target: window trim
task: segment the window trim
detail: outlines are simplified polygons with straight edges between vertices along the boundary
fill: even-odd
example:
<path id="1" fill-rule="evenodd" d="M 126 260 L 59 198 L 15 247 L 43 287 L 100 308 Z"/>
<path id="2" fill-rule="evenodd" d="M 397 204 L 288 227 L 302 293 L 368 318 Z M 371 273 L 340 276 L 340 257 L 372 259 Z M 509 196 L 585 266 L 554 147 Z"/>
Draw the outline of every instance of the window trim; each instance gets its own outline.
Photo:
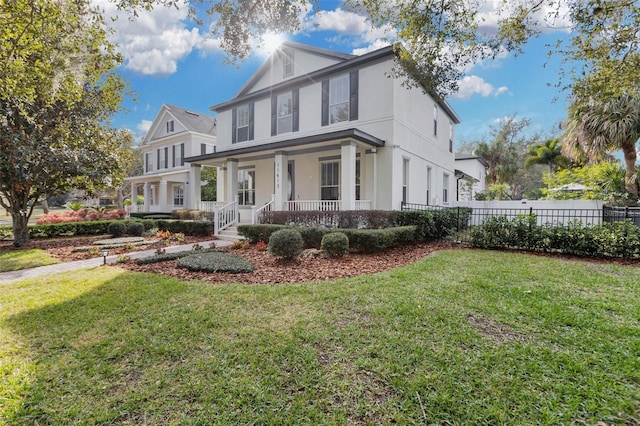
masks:
<path id="1" fill-rule="evenodd" d="M 245 169 L 238 170 L 238 186 L 237 191 L 238 201 L 238 205 L 243 206 L 255 206 L 256 180 L 256 172 L 255 168 L 247 168 Z M 245 179 L 242 175 L 246 174 L 244 173 L 248 173 L 251 177 L 249 180 Z M 251 202 L 247 204 L 245 196 L 249 197 Z M 244 182 L 249 182 L 252 184 L 244 187 Z"/>
<path id="2" fill-rule="evenodd" d="M 174 185 L 173 188 L 173 192 L 172 196 L 173 200 L 173 205 L 176 206 L 184 206 L 184 186 L 182 185 Z M 177 194 L 176 191 L 180 191 Z"/>
<path id="3" fill-rule="evenodd" d="M 290 49 L 281 49 L 282 54 L 283 78 L 293 77 L 294 73 L 295 55 L 294 50 Z"/>

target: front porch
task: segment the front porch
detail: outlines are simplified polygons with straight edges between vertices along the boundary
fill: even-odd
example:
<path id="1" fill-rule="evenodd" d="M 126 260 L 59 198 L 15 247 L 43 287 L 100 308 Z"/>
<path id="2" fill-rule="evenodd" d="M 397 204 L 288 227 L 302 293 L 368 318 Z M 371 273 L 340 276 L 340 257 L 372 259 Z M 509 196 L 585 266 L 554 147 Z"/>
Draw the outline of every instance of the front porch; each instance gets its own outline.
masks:
<path id="1" fill-rule="evenodd" d="M 187 159 L 192 164 L 218 167 L 217 182 L 218 203 L 214 205 L 199 204 L 200 209 L 208 212 L 216 218 L 216 233 L 235 222 L 256 223 L 263 211 L 340 210 L 366 210 L 375 209 L 378 189 L 378 151 L 384 142 L 354 129 L 314 137 L 302 138 L 267 144 L 245 146 Z"/>

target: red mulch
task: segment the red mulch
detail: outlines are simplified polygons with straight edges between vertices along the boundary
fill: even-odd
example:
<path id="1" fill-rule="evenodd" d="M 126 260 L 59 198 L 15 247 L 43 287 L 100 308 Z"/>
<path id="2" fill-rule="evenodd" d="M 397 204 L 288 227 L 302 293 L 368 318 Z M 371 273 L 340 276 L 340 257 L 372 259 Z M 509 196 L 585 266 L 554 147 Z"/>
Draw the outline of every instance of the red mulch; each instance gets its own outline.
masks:
<path id="1" fill-rule="evenodd" d="M 271 256 L 265 251 L 258 251 L 254 245 L 245 249 L 227 250 L 249 260 L 255 267 L 255 272 L 241 274 L 192 272 L 176 267 L 176 261 L 169 261 L 145 265 L 139 265 L 132 261 L 115 265 L 129 270 L 161 274 L 184 280 L 199 280 L 215 283 L 238 283 L 261 284 L 286 283 L 330 280 L 380 272 L 413 263 L 438 250 L 467 247 L 447 242 L 435 242 L 394 248 L 381 253 L 368 254 L 350 253 L 342 258 L 327 258 L 322 255 L 315 257 L 301 257 L 297 260 L 288 262 Z M 73 247 L 90 246 L 94 241 L 107 238 L 105 235 L 94 237 L 76 237 L 40 240 L 35 239 L 20 249 L 31 248 L 41 248 L 62 262 L 92 258 L 97 257 L 86 252 L 73 252 Z M 618 259 L 594 259 L 546 253 L 534 253 L 529 254 L 566 259 L 570 261 L 585 261 L 601 263 L 613 263 L 640 267 L 640 260 Z M 137 246 L 132 249 L 121 248 L 108 250 L 110 255 L 126 254 L 128 252 L 168 247 L 165 243 L 160 242 L 151 245 Z M 191 237 L 187 236 L 183 242 L 171 242 L 171 244 L 193 244 L 205 241 L 210 241 L 212 237 Z M 0 250 L 13 250 L 10 242 L 0 242 Z M 504 250 L 510 252 L 524 253 L 525 252 Z"/>

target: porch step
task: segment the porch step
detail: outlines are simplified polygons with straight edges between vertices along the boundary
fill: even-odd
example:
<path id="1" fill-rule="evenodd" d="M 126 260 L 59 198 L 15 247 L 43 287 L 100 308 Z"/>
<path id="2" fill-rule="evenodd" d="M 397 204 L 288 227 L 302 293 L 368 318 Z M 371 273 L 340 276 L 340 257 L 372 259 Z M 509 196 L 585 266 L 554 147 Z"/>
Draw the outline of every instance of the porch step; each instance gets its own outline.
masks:
<path id="1" fill-rule="evenodd" d="M 237 226 L 233 225 L 229 227 L 220 232 L 216 235 L 218 239 L 220 239 L 235 242 L 233 241 L 238 241 L 244 239 L 244 237 L 240 236 L 237 231 Z"/>

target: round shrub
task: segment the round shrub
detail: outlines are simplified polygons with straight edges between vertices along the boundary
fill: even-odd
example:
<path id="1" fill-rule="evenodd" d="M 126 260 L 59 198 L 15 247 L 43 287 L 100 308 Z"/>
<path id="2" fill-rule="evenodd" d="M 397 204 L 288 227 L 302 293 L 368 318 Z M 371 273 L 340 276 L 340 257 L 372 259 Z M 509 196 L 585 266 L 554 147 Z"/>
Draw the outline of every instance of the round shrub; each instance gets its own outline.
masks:
<path id="1" fill-rule="evenodd" d="M 289 260 L 296 258 L 302 253 L 304 244 L 300 232 L 294 229 L 281 229 L 271 234 L 268 244 L 268 253 L 273 256 L 277 256 Z"/>
<path id="2" fill-rule="evenodd" d="M 253 272 L 254 268 L 253 264 L 244 258 L 229 253 L 221 252 L 202 252 L 191 254 L 185 257 L 179 258 L 177 262 L 177 266 L 183 268 L 193 271 L 209 272 L 246 273 Z"/>
<path id="3" fill-rule="evenodd" d="M 344 233 L 340 232 L 332 232 L 324 235 L 321 241 L 321 249 L 330 257 L 342 257 L 348 253 L 349 249 L 349 242 L 348 238 Z"/>
<path id="4" fill-rule="evenodd" d="M 145 230 L 144 224 L 140 222 L 129 222 L 127 225 L 127 234 L 131 236 L 142 236 Z"/>
<path id="5" fill-rule="evenodd" d="M 120 221 L 116 221 L 109 223 L 109 224 L 107 228 L 107 233 L 116 238 L 121 236 L 125 234 L 126 230 L 126 226 L 124 222 Z"/>

